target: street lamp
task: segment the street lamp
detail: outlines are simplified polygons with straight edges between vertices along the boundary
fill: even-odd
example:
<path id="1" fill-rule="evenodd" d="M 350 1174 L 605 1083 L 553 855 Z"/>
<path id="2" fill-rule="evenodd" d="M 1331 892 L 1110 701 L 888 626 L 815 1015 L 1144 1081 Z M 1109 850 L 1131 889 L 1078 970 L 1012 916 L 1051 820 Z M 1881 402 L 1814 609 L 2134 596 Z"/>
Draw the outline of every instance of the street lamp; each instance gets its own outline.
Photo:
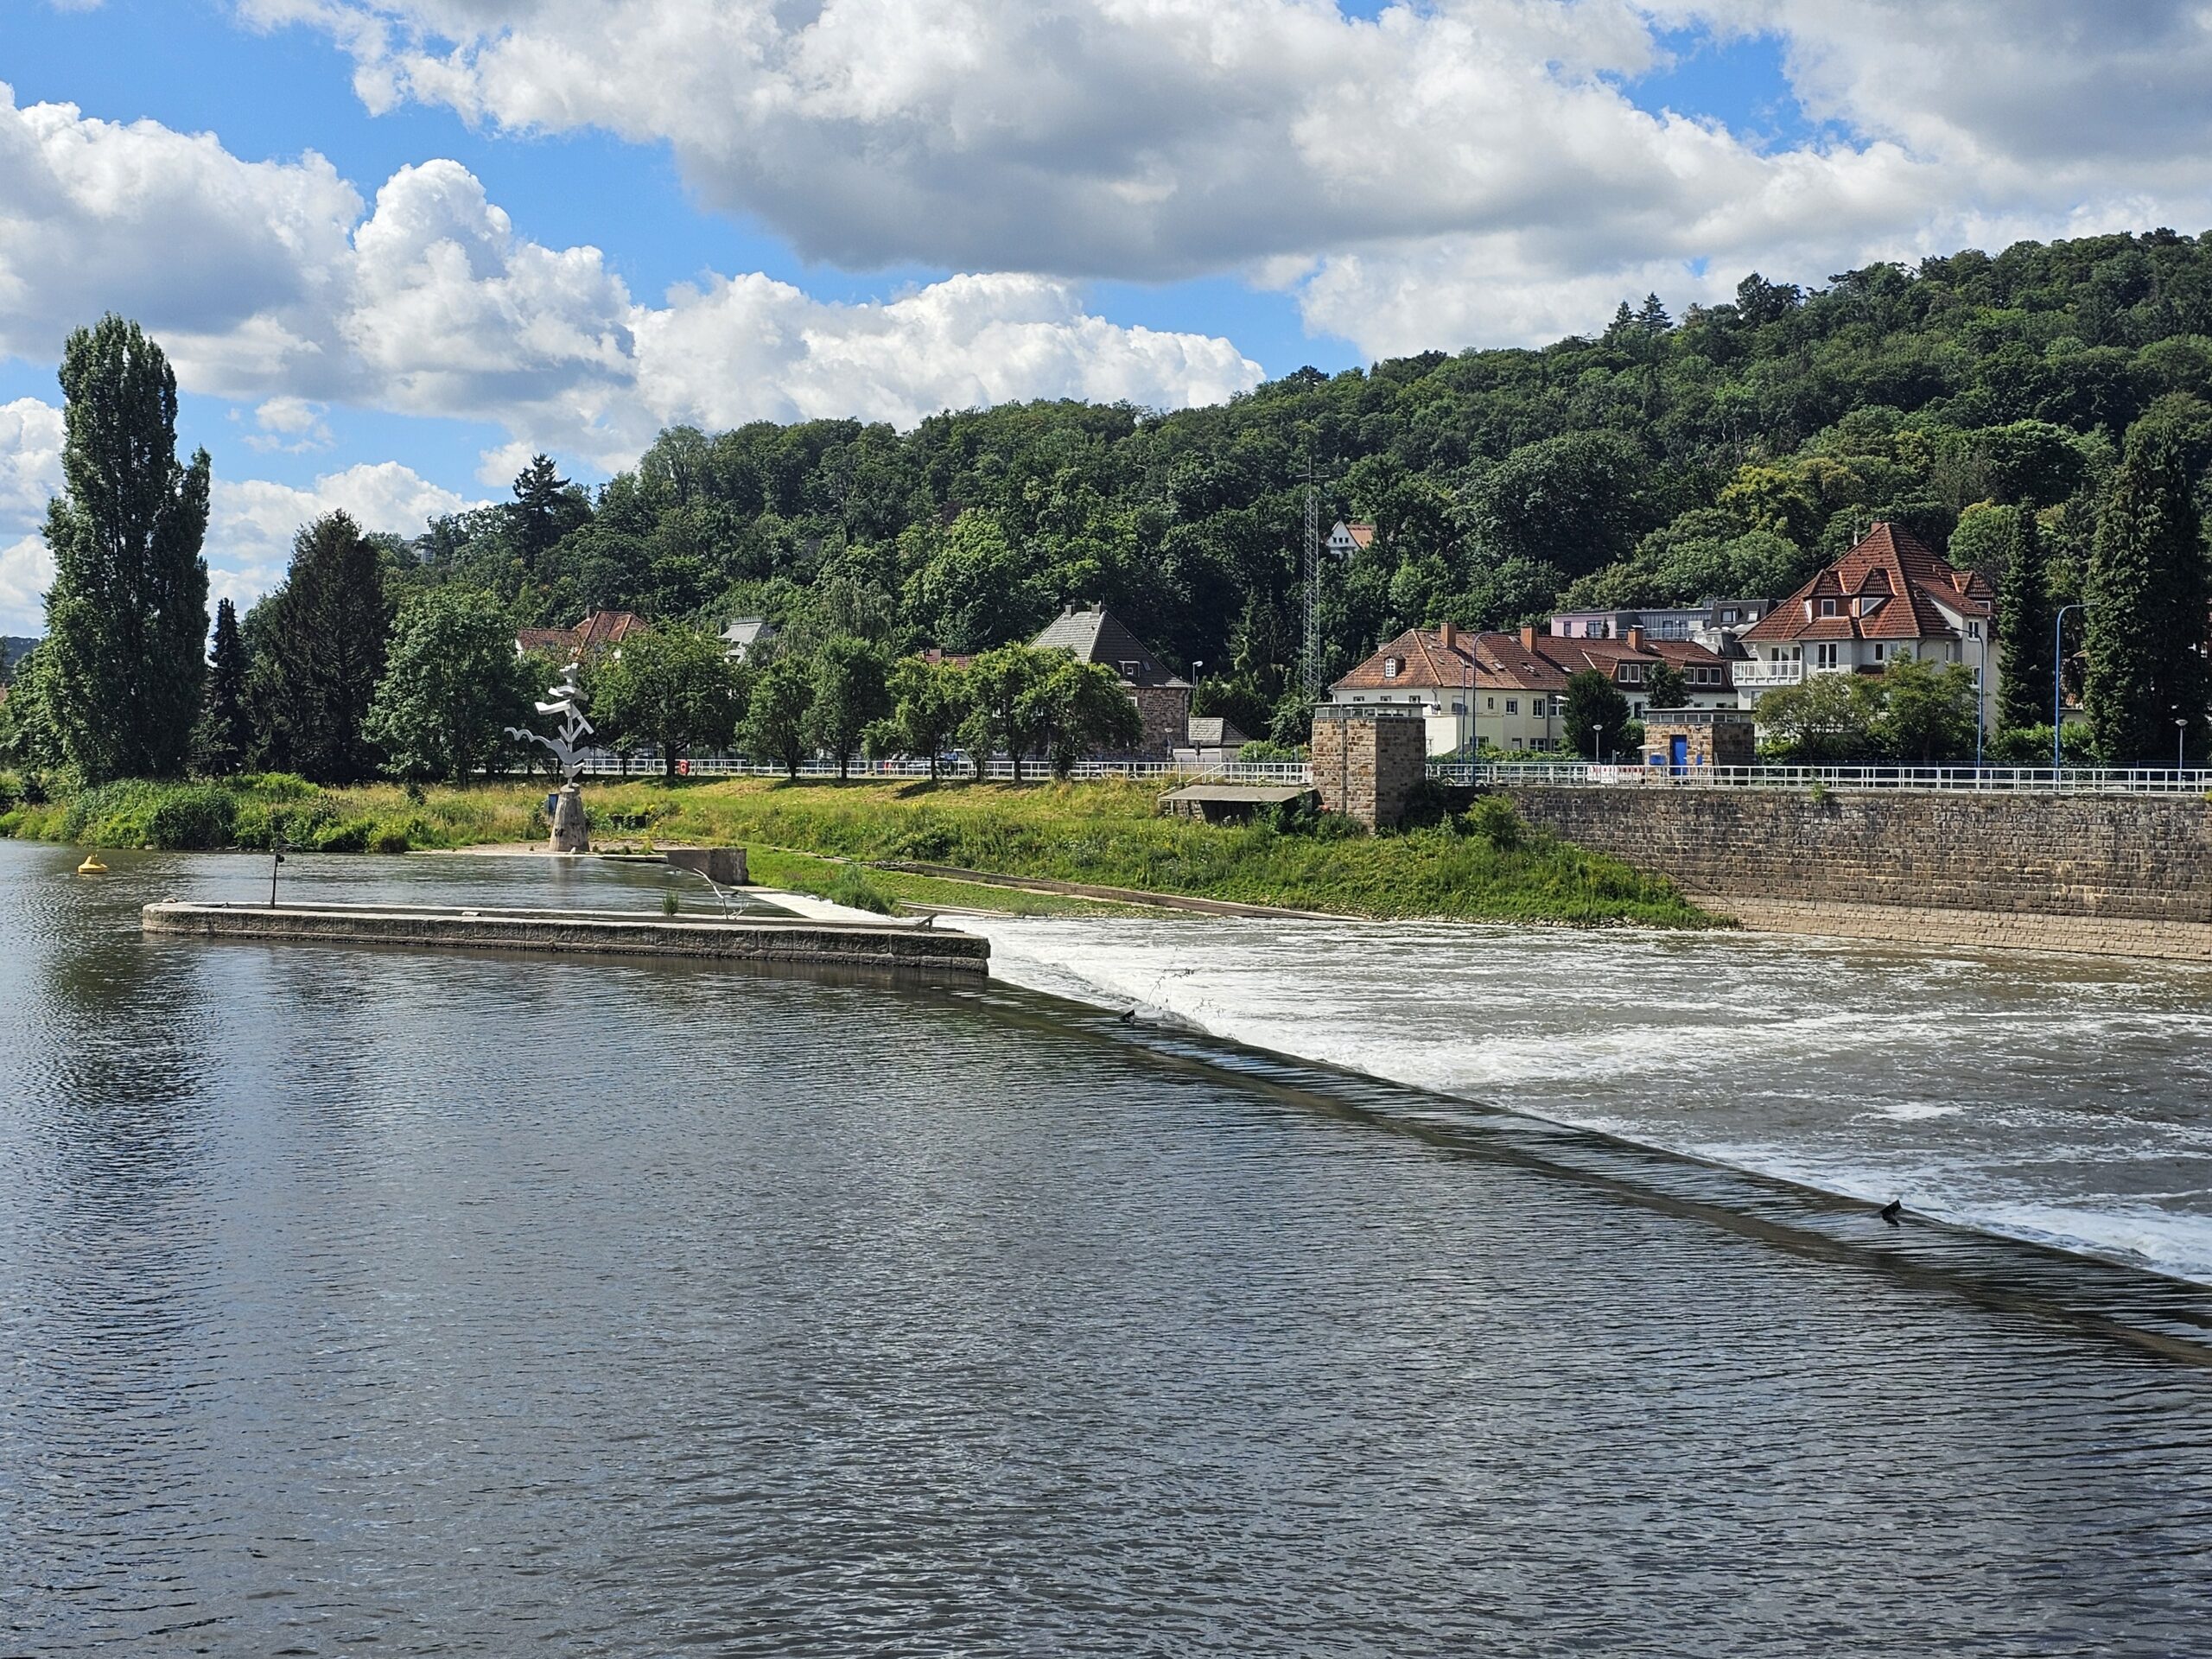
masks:
<path id="1" fill-rule="evenodd" d="M 2186 732 L 2189 721 L 2187 716 L 2177 714 L 2173 719 L 2177 728 L 2177 773 L 2182 772 L 2185 766 L 2185 749 Z"/>
<path id="2" fill-rule="evenodd" d="M 1592 728 L 1593 739 L 1592 760 L 1593 765 L 1599 762 L 1603 728 L 1603 722 L 1593 722 Z"/>
<path id="3" fill-rule="evenodd" d="M 2054 620 L 2053 688 L 2054 728 L 2053 747 L 2054 788 L 2057 786 L 2058 776 L 2063 766 L 2063 626 L 2065 615 L 2070 611 L 2087 608 L 2086 603 L 2078 601 L 2060 606 Z"/>
<path id="4" fill-rule="evenodd" d="M 1976 769 L 1980 771 L 1984 764 L 1987 696 L 1986 668 L 1987 630 L 1993 623 L 1993 613 L 1990 622 L 1977 629 L 1978 659 L 1976 689 L 1977 697 Z"/>

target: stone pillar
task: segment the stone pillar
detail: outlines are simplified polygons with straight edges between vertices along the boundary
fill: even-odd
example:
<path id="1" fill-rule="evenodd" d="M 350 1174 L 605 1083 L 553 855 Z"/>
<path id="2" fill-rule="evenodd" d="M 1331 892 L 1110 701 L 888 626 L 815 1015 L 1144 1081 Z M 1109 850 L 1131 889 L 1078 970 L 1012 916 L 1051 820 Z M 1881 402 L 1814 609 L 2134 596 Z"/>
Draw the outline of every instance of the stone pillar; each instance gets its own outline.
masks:
<path id="1" fill-rule="evenodd" d="M 573 781 L 564 784 L 558 792 L 553 814 L 550 847 L 552 852 L 563 854 L 580 854 L 588 850 L 588 828 L 579 786 Z"/>
<path id="2" fill-rule="evenodd" d="M 1344 705 L 1325 704 L 1316 709 L 1311 746 L 1311 771 L 1324 810 L 1352 818 L 1371 830 L 1393 828 L 1402 822 L 1427 772 L 1427 728 L 1421 717 Z"/>

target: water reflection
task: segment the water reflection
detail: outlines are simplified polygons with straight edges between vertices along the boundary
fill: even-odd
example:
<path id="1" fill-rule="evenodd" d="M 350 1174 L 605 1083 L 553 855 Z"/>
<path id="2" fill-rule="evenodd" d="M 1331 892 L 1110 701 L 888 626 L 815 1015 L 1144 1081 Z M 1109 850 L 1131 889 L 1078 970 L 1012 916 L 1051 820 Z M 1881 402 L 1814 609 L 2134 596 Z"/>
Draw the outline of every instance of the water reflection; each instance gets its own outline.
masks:
<path id="1" fill-rule="evenodd" d="M 0 1624 L 25 1651 L 734 1653 L 2184 1652 L 2212 1610 L 2212 1370 L 2171 1363 L 2031 1306 L 1955 1294 L 1993 1244 L 1874 1240 L 1720 1171 L 1632 1167 L 1633 1152 L 1160 1031 L 1135 1034 L 1007 989 L 902 993 L 678 966 L 143 942 L 134 931 L 140 897 L 237 879 L 214 861 L 149 862 L 97 892 L 40 894 L 39 849 L 0 849 L 16 891 L 0 990 L 26 1016 L 0 1032 L 0 1154 L 33 1176 L 0 1187 L 0 1331 L 14 1359 L 0 1402 Z M 89 1029 L 83 986 L 140 1007 L 159 1052 L 198 1056 L 183 1136 L 137 1135 L 92 1157 L 55 1147 L 60 1087 L 49 1033 Z M 543 874 L 423 861 L 354 870 L 443 892 L 542 893 Z M 1708 1218 L 1726 1210 L 1808 1240 L 1798 1249 Z M 594 893 L 650 908 L 658 889 L 613 874 Z M 2077 1282 L 2119 1309 L 2125 1284 Z"/>

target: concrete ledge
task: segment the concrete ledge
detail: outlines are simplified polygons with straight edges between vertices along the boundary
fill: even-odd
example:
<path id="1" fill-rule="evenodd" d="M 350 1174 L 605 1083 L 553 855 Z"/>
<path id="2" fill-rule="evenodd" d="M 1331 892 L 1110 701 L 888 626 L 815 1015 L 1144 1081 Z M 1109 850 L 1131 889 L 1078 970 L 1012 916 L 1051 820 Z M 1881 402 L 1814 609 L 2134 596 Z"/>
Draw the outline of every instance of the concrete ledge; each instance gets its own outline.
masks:
<path id="1" fill-rule="evenodd" d="M 1736 894 L 1687 893 L 1703 908 L 1758 931 L 1878 941 L 1908 948 L 1937 945 L 2005 949 L 2212 963 L 2212 924 L 1896 906 L 1751 898 Z"/>
<path id="2" fill-rule="evenodd" d="M 142 911 L 142 930 L 150 934 L 222 939 L 365 944 L 419 948 L 666 957 L 760 964 L 823 966 L 928 976 L 965 976 L 988 973 L 988 941 L 955 931 L 905 925 L 839 923 L 796 918 L 659 918 L 619 913 L 334 905 L 268 906 L 170 901 L 148 905 Z"/>

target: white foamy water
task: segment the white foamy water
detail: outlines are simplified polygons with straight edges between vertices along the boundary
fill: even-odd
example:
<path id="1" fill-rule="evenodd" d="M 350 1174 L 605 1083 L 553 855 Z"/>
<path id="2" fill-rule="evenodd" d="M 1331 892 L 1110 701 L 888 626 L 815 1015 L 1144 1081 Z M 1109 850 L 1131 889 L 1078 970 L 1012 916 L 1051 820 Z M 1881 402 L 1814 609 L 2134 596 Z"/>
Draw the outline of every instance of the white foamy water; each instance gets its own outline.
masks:
<path id="1" fill-rule="evenodd" d="M 1919 1213 L 2212 1283 L 2212 970 L 2187 965 L 1744 936 L 1569 931 L 1443 924 L 992 918 L 962 922 L 993 938 L 995 974 L 1025 986 L 1179 1020 L 1221 1037 L 1625 1136 L 1643 1143 L 1863 1198 L 1900 1197 Z"/>

